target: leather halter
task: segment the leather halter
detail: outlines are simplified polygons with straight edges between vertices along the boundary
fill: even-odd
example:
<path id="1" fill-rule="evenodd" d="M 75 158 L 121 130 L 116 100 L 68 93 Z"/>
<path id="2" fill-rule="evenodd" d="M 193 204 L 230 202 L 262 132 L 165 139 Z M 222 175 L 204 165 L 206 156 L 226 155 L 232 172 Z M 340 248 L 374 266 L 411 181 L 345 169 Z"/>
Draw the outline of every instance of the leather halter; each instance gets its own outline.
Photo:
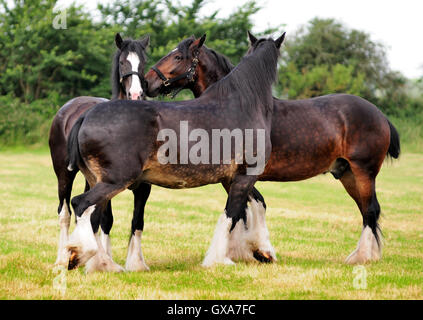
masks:
<path id="1" fill-rule="evenodd" d="M 164 74 L 155 66 L 151 67 L 152 70 L 155 71 L 158 76 L 162 81 L 162 83 L 164 87 L 168 87 L 175 82 L 176 82 L 183 79 L 187 79 L 188 83 L 193 82 L 195 81 L 194 77 L 196 68 L 199 62 L 198 55 L 199 55 L 199 51 L 197 49 L 194 53 L 194 56 L 192 60 L 191 65 L 187 72 L 184 73 L 174 78 L 166 78 Z M 186 85 L 182 86 L 182 87 L 174 89 L 174 91 L 172 95 L 172 89 L 168 94 L 172 96 L 172 100 L 180 91 L 184 89 Z"/>
<path id="2" fill-rule="evenodd" d="M 126 93 L 126 90 L 124 86 L 123 85 L 123 81 L 127 78 L 133 75 L 137 75 L 140 80 L 142 89 L 143 89 L 143 95 L 147 88 L 148 84 L 144 77 L 139 74 L 139 73 L 135 71 L 131 71 L 127 73 L 126 73 L 120 77 L 120 83 L 124 92 Z"/>

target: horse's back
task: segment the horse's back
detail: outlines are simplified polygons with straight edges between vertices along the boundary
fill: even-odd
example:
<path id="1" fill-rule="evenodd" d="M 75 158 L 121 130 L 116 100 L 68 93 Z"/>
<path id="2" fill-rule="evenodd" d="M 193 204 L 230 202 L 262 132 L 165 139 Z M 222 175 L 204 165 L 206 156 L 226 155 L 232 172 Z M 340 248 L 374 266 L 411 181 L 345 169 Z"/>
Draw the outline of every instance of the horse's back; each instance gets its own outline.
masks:
<path id="1" fill-rule="evenodd" d="M 59 109 L 54 118 L 52 124 L 52 130 L 59 129 L 65 137 L 68 135 L 72 127 L 75 122 L 83 113 L 91 108 L 96 105 L 100 103 L 108 101 L 108 99 L 97 97 L 84 96 L 80 96 L 72 99 L 68 101 Z M 50 136 L 54 133 L 56 133 L 55 131 L 51 131 Z"/>

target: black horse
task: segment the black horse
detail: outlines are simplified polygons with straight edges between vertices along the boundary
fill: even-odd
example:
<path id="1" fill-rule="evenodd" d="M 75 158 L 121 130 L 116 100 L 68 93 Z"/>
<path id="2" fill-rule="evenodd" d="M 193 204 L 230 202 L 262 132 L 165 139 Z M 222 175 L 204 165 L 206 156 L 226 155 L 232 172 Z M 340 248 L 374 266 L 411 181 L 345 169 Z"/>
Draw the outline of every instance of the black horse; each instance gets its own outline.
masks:
<path id="1" fill-rule="evenodd" d="M 66 247 L 70 250 L 69 270 L 84 264 L 101 249 L 101 244 L 95 239 L 91 222 L 95 226 L 111 198 L 127 188 L 135 190 L 148 183 L 170 188 L 191 188 L 214 183 L 223 183 L 229 186 L 229 194 L 225 210 L 226 215 L 216 231 L 212 246 L 205 259 L 204 266 L 216 263 L 233 263 L 226 256 L 229 234 L 240 220 L 246 221 L 247 198 L 271 153 L 270 130 L 273 107 L 272 84 L 275 80 L 280 47 L 284 38 L 283 34 L 278 40 L 262 39 L 254 44 L 238 66 L 226 77 L 212 86 L 198 99 L 172 103 L 148 101 L 113 101 L 99 104 L 78 119 L 71 131 L 68 146 L 70 158 L 69 169 L 79 167 L 86 177 L 91 188 L 83 194 L 72 199 L 72 205 L 78 218 L 77 226 Z M 219 132 L 217 149 L 214 144 L 204 146 L 204 137 L 214 137 Z M 229 134 L 229 155 L 224 144 L 221 149 L 220 142 L 224 134 Z M 235 148 L 232 148 L 231 138 L 238 135 L 242 140 L 235 139 Z"/>
<path id="2" fill-rule="evenodd" d="M 274 106 L 271 131 L 272 153 L 264 171 L 258 179 L 262 181 L 295 181 L 307 179 L 322 173 L 331 172 L 335 178 L 340 180 L 351 197 L 356 201 L 363 218 L 363 231 L 357 248 L 345 261 L 350 264 L 363 263 L 380 259 L 382 246 L 378 221 L 380 213 L 380 207 L 376 197 L 375 184 L 376 177 L 386 156 L 398 159 L 400 152 L 400 142 L 398 132 L 386 117 L 371 103 L 356 96 L 341 94 L 335 94 L 311 99 L 297 100 L 281 100 L 274 98 Z M 148 90 L 147 94 L 152 97 L 171 92 L 178 92 L 184 88 L 190 89 L 197 98 L 210 86 L 231 72 L 233 66 L 227 58 L 204 46 L 197 52 L 193 50 L 192 44 L 196 38 L 191 37 L 185 40 L 174 50 L 164 57 L 147 72 Z M 182 77 L 191 67 L 193 59 L 197 60 L 195 76 L 191 78 Z M 249 33 L 250 43 L 254 46 L 259 40 Z"/>
<path id="3" fill-rule="evenodd" d="M 58 254 L 56 264 L 63 264 L 67 265 L 68 261 L 67 253 L 65 246 L 68 240 L 68 234 L 71 213 L 69 206 L 73 182 L 78 170 L 69 171 L 67 168 L 69 161 L 67 150 L 67 142 L 70 131 L 78 118 L 84 113 L 96 105 L 103 102 L 108 101 L 107 99 L 87 96 L 81 96 L 71 100 L 61 107 L 53 120 L 50 131 L 49 140 L 50 151 L 54 169 L 58 180 L 58 185 L 59 207 L 58 207 L 60 230 L 60 234 Z M 145 99 L 145 91 L 144 69 L 146 61 L 146 56 L 145 52 L 149 42 L 148 36 L 136 41 L 129 39 L 123 40 L 118 33 L 115 38 L 117 49 L 113 59 L 112 74 L 112 90 L 113 94 L 112 99 Z M 101 226 L 103 231 L 102 240 L 104 247 L 110 256 L 111 252 L 109 234 L 113 223 L 113 219 L 110 202 L 109 202 L 101 219 Z M 110 259 L 106 259 L 111 267 L 115 269 L 120 270 Z M 88 183 L 86 183 L 86 190 L 90 189 Z"/>

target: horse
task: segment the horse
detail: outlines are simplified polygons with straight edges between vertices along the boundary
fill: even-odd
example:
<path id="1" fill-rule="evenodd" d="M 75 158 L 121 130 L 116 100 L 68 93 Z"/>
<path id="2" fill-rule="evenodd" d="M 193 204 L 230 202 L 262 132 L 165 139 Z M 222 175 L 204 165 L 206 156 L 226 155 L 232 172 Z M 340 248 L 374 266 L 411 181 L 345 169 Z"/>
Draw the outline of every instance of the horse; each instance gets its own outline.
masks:
<path id="1" fill-rule="evenodd" d="M 91 223 L 99 220 L 109 200 L 125 189 L 137 190 L 141 185 L 152 184 L 172 189 L 193 188 L 209 184 L 224 183 L 230 187 L 225 209 L 225 216 L 213 237 L 211 249 L 207 253 L 202 265 L 208 266 L 216 263 L 233 264 L 232 260 L 226 257 L 230 233 L 238 226 L 246 223 L 248 197 L 271 152 L 270 129 L 273 105 L 272 84 L 276 80 L 277 62 L 280 55 L 279 51 L 285 34 L 277 39 L 262 39 L 251 47 L 240 63 L 232 72 L 209 88 L 200 98 L 182 102 L 134 101 L 116 100 L 99 104 L 80 117 L 72 128 L 68 141 L 69 171 L 77 167 L 85 174 L 91 189 L 73 198 L 71 203 L 77 217 L 77 225 L 68 242 L 69 260 L 68 269 L 73 269 L 84 264 L 101 249 L 101 243 L 97 241 Z M 203 138 L 217 135 L 218 149 L 212 144 L 204 147 Z M 229 154 L 220 144 L 222 138 L 229 135 Z M 235 151 L 231 143 L 232 133 L 238 134 L 242 141 L 236 141 Z M 202 159 L 198 161 L 199 143 Z M 186 158 L 188 149 L 191 156 Z M 189 127 L 198 129 L 189 131 Z"/>
<path id="2" fill-rule="evenodd" d="M 59 207 L 58 208 L 60 231 L 57 259 L 55 264 L 60 265 L 67 264 L 68 257 L 65 247 L 68 240 L 68 233 L 70 222 L 71 211 L 69 206 L 73 182 L 78 170 L 71 171 L 67 170 L 69 159 L 67 151 L 67 141 L 71 130 L 77 119 L 88 110 L 100 103 L 108 101 L 108 99 L 96 97 L 81 96 L 73 99 L 64 104 L 58 111 L 53 120 L 49 135 L 49 144 L 52 162 L 58 181 L 58 185 Z M 145 99 L 145 94 L 144 90 L 146 85 L 144 78 L 144 69 L 146 61 L 146 56 L 145 51 L 149 44 L 149 37 L 147 36 L 142 39 L 136 41 L 129 39 L 123 40 L 118 32 L 115 37 L 115 42 L 117 50 L 114 56 L 111 76 L 112 92 L 112 99 Z M 111 260 L 111 247 L 109 235 L 113 223 L 113 219 L 110 202 L 108 203 L 105 214 L 102 216 L 101 225 L 103 232 L 101 241 L 103 242 L 110 259 L 106 259 L 108 266 L 117 270 L 122 270 Z M 85 189 L 90 189 L 87 182 Z"/>
<path id="3" fill-rule="evenodd" d="M 309 99 L 297 100 L 287 100 L 273 99 L 274 104 L 271 133 L 272 153 L 264 171 L 258 178 L 259 181 L 299 181 L 329 172 L 342 183 L 348 193 L 355 201 L 361 213 L 363 221 L 362 232 L 357 247 L 344 261 L 348 264 L 359 264 L 379 260 L 382 256 L 382 235 L 378 221 L 380 214 L 380 206 L 376 197 L 375 180 L 386 157 L 398 159 L 400 152 L 400 140 L 397 130 L 383 113 L 374 105 L 368 101 L 357 96 L 344 94 L 334 94 Z M 157 62 L 147 73 L 145 78 L 148 83 L 147 95 L 151 97 L 187 89 L 191 90 L 195 97 L 199 97 L 211 86 L 229 73 L 234 67 L 226 57 L 205 46 L 198 52 L 194 52 L 191 46 L 194 36 L 185 40 L 174 50 Z M 195 76 L 191 78 L 180 78 L 191 65 L 192 58 L 198 59 Z M 249 43 L 254 46 L 259 40 L 248 31 Z"/>

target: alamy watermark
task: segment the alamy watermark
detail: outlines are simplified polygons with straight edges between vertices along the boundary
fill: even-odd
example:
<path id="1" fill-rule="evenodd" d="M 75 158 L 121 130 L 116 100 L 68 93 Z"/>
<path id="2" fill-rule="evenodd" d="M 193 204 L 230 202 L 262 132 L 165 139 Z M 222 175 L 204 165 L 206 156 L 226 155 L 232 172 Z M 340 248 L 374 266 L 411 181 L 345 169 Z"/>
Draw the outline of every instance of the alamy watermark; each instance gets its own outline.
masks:
<path id="1" fill-rule="evenodd" d="M 53 269 L 53 273 L 58 275 L 53 279 L 53 289 L 63 297 L 66 293 L 67 285 L 67 279 L 66 274 L 67 276 L 67 270 L 64 266 L 58 265 Z"/>
<path id="2" fill-rule="evenodd" d="M 366 268 L 362 265 L 358 265 L 353 268 L 353 273 L 355 276 L 353 280 L 353 285 L 354 289 L 360 290 L 364 290 L 367 289 L 367 272 Z"/>
<path id="3" fill-rule="evenodd" d="M 238 128 L 232 130 L 226 129 L 211 129 L 211 138 L 209 132 L 201 128 L 197 128 L 190 131 L 188 121 L 180 121 L 179 134 L 179 138 L 176 131 L 172 129 L 164 129 L 160 130 L 156 140 L 166 142 L 158 149 L 158 160 L 160 164 L 189 164 L 198 165 L 202 164 L 229 165 L 233 163 L 238 164 L 248 164 L 246 175 L 259 175 L 264 172 L 265 164 L 265 135 L 266 133 L 264 129 L 246 129 L 242 130 Z M 197 142 L 194 144 L 189 146 L 191 142 Z"/>
<path id="4" fill-rule="evenodd" d="M 57 30 L 62 29 L 67 29 L 67 10 L 65 9 L 53 9 L 53 14 L 54 12 L 55 16 L 52 22 L 52 27 Z"/>

